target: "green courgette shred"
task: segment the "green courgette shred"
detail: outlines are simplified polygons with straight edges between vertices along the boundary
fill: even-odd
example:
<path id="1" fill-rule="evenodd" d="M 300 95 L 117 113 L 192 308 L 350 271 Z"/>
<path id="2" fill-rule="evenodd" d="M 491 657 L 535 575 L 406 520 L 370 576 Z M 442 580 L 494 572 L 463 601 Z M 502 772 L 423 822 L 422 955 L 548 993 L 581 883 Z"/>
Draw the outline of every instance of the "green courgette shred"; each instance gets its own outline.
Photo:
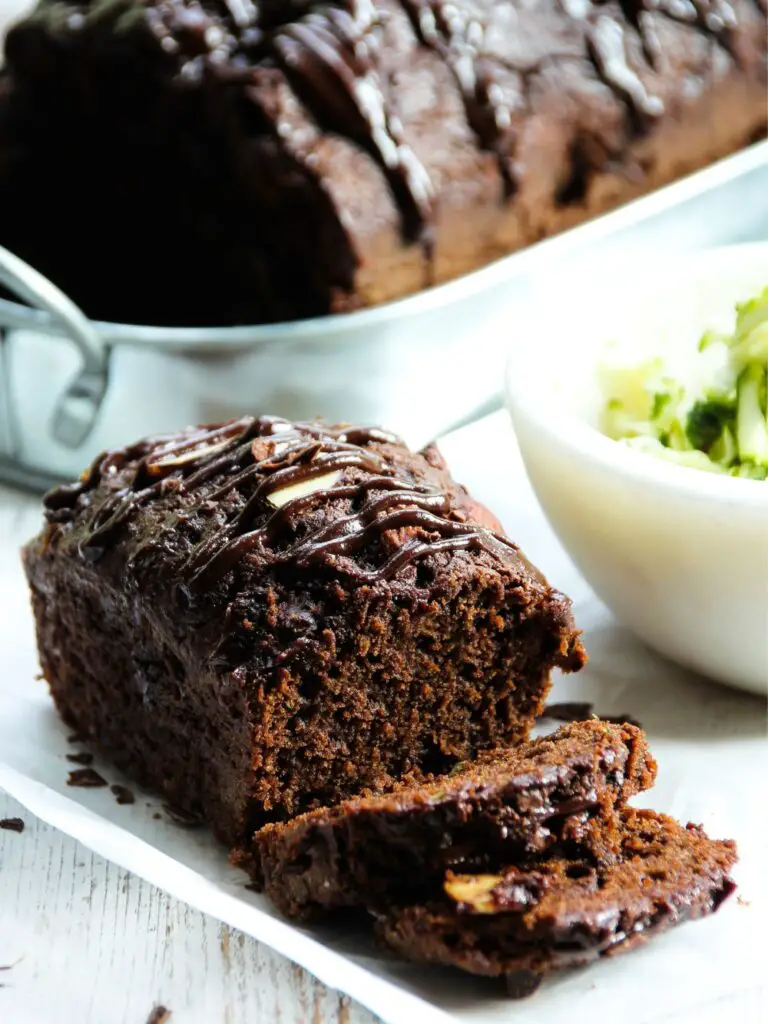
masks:
<path id="1" fill-rule="evenodd" d="M 629 447 L 687 467 L 759 481 L 768 479 L 768 286 L 757 296 L 736 306 L 735 328 L 731 334 L 706 331 L 698 344 L 699 381 L 685 384 L 671 375 L 663 358 L 655 357 L 633 366 L 602 365 L 599 380 L 606 401 L 601 418 L 600 429 L 613 439 Z"/>

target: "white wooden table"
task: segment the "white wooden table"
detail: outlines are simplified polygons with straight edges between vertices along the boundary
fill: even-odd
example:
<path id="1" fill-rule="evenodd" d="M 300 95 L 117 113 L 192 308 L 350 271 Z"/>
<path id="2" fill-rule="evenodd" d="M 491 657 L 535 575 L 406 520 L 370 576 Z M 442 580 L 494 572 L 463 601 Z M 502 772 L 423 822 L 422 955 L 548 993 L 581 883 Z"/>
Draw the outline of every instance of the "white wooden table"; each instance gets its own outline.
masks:
<path id="1" fill-rule="evenodd" d="M 0 1023 L 16 1024 L 145 1024 L 156 1005 L 173 1011 L 168 1024 L 375 1024 L 375 1017 L 317 982 L 312 976 L 254 940 L 206 916 L 99 857 L 31 815 L 0 790 L 0 820 L 19 817 L 25 826 L 21 833 L 0 829 L 0 969 L 0 1001 Z M 40 525 L 39 499 L 0 487 L 0 566 Z"/>

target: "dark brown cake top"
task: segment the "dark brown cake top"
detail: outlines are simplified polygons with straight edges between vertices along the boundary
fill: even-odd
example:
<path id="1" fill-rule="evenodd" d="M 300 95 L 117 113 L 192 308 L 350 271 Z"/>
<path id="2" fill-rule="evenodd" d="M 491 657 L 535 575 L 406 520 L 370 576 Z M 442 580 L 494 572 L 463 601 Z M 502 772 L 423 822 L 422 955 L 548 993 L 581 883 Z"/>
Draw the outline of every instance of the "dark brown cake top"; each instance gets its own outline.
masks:
<path id="1" fill-rule="evenodd" d="M 431 555 L 464 551 L 482 552 L 499 566 L 513 567 L 531 581 L 543 581 L 510 540 L 478 520 L 499 524 L 449 478 L 436 450 L 415 456 L 396 436 L 377 428 L 347 425 L 329 426 L 319 422 L 294 424 L 277 417 L 246 417 L 220 425 L 188 429 L 176 435 L 153 437 L 128 448 L 100 454 L 78 484 L 61 487 L 45 496 L 46 516 L 55 529 L 77 522 L 79 555 L 93 563 L 135 524 L 140 509 L 162 513 L 169 556 L 177 555 L 170 533 L 186 530 L 193 542 L 183 558 L 171 557 L 175 578 L 189 596 L 211 589 L 244 558 L 269 568 L 308 570 L 327 569 L 360 585 L 394 580 L 409 566 Z M 162 545 L 162 537 L 147 538 L 150 545 Z"/>
<path id="2" fill-rule="evenodd" d="M 526 26 L 518 16 L 523 5 L 490 0 L 349 0 L 277 2 L 273 0 L 120 0 L 69 4 L 42 0 L 35 15 L 65 36 L 110 31 L 122 36 L 145 32 L 158 48 L 153 59 L 185 87 L 192 88 L 212 76 L 230 84 L 241 84 L 271 131 L 280 138 L 290 129 L 260 90 L 262 73 L 283 75 L 318 125 L 359 145 L 376 162 L 399 209 L 404 240 L 432 244 L 437 186 L 405 137 L 390 83 L 398 68 L 392 52 L 392 24 L 405 20 L 419 45 L 432 51 L 448 68 L 457 85 L 468 124 L 480 149 L 496 154 L 508 194 L 515 192 L 517 170 L 516 139 L 520 114 L 529 106 L 529 81 L 548 61 L 577 62 L 588 67 L 626 105 L 631 136 L 642 132 L 664 112 L 664 101 L 645 80 L 665 65 L 657 21 L 689 25 L 739 60 L 742 55 L 736 15 L 728 0 L 548 0 L 526 10 Z M 13 65 L 20 33 L 10 34 L 8 61 Z M 637 36 L 640 44 L 642 73 L 630 57 Z M 521 31 L 509 31 L 520 19 Z"/>

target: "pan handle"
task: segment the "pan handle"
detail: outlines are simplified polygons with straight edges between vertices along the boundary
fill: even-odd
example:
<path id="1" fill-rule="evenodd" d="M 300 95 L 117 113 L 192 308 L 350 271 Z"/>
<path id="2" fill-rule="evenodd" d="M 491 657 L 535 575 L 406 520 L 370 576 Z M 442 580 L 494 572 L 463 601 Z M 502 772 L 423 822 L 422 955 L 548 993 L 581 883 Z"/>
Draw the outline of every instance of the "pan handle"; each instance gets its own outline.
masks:
<path id="1" fill-rule="evenodd" d="M 81 367 L 58 401 L 52 417 L 51 428 L 53 436 L 60 444 L 72 448 L 79 447 L 90 433 L 95 423 L 108 383 L 109 350 L 87 317 L 59 288 L 28 264 L 0 245 L 0 283 L 30 305 L 48 313 L 65 335 L 78 349 L 81 359 Z"/>

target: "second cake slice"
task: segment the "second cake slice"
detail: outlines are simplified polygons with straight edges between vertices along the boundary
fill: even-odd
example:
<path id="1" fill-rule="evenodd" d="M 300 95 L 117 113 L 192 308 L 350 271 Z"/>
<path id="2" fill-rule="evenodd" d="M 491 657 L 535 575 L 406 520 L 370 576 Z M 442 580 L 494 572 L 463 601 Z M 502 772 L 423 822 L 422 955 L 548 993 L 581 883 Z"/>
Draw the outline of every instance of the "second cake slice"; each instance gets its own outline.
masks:
<path id="1" fill-rule="evenodd" d="M 602 865 L 572 857 L 544 857 L 529 865 L 515 865 L 495 874 L 445 875 L 441 898 L 419 905 L 392 907 L 378 915 L 378 935 L 387 946 L 408 959 L 437 965 L 458 967 L 472 974 L 507 977 L 511 995 L 528 995 L 546 975 L 630 950 L 676 925 L 714 913 L 736 887 L 729 874 L 738 856 L 733 841 L 710 839 L 699 826 L 685 825 L 654 811 L 626 808 L 619 815 L 617 835 L 621 853 L 616 860 Z"/>

